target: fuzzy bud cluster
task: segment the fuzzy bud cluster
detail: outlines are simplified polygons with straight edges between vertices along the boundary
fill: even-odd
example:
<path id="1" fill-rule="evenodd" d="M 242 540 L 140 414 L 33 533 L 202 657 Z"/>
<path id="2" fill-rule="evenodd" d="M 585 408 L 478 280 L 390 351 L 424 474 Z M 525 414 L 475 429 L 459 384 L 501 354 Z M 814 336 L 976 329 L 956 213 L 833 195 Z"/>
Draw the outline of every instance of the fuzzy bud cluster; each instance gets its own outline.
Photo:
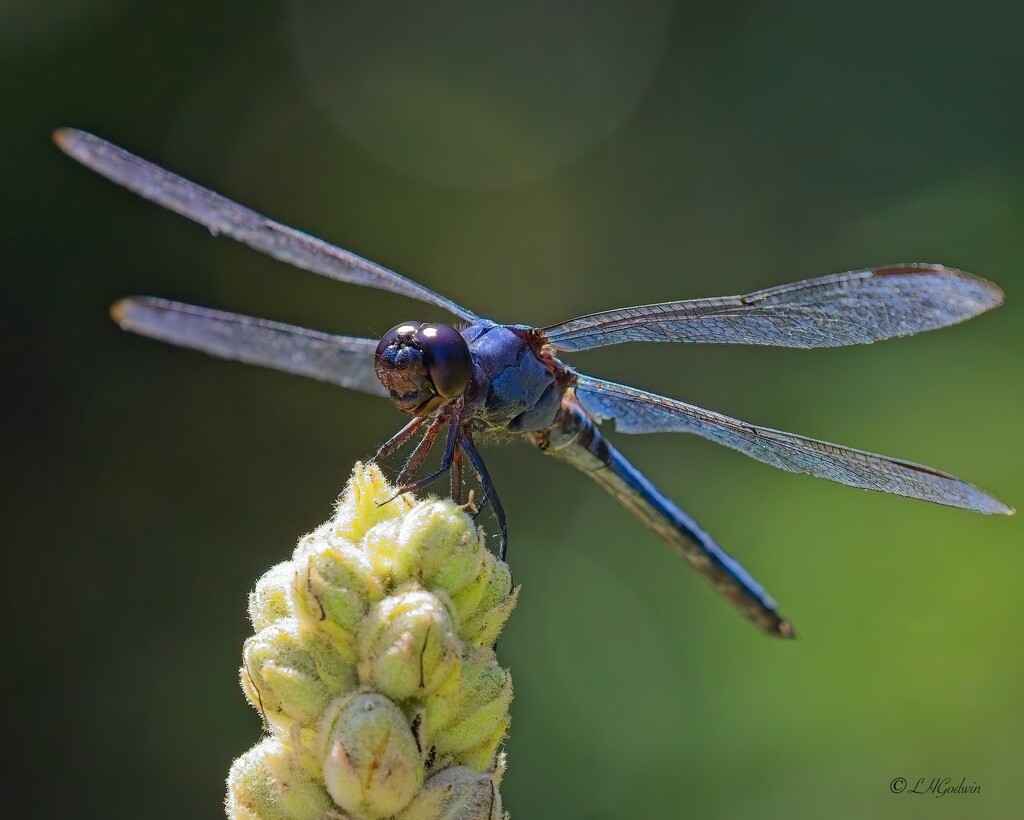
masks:
<path id="1" fill-rule="evenodd" d="M 234 820 L 501 820 L 503 815 L 498 787 L 505 767 L 500 745 L 508 727 L 512 687 L 508 671 L 499 666 L 492 648 L 518 597 L 508 567 L 486 549 L 482 529 L 452 500 L 397 498 L 377 467 L 357 465 L 331 519 L 300 540 L 291 559 L 268 570 L 250 596 L 249 613 L 256 634 L 245 642 L 241 681 L 247 699 L 262 715 L 269 735 L 233 764 L 228 782 L 227 813 Z"/>

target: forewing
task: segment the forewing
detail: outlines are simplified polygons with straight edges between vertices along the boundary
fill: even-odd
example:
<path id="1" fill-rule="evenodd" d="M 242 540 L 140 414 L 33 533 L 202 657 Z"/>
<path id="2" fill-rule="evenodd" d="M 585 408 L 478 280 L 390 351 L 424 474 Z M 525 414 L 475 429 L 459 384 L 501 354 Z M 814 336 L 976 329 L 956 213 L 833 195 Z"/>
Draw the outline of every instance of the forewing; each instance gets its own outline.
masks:
<path id="1" fill-rule="evenodd" d="M 838 274 L 776 287 L 739 296 L 671 302 L 631 307 L 588 315 L 540 330 L 557 350 L 576 351 L 630 341 L 747 344 L 800 348 L 834 347 L 865 343 L 914 334 L 955 324 L 998 306 L 1003 300 L 1003 292 L 993 283 L 958 270 L 936 265 L 909 264 Z"/>
<path id="2" fill-rule="evenodd" d="M 271 257 L 339 281 L 385 290 L 438 306 L 470 322 L 476 318 L 472 313 L 434 292 L 383 267 L 342 249 L 283 225 L 136 156 L 96 136 L 73 129 L 61 129 L 53 135 L 59 147 L 82 164 L 143 197 L 207 227 L 212 233 L 228 236 Z"/>
<path id="3" fill-rule="evenodd" d="M 373 365 L 377 340 L 327 334 L 257 318 L 148 297 L 133 297 L 116 302 L 111 311 L 113 318 L 124 329 L 177 345 L 196 349 L 221 358 L 239 361 L 312 378 L 378 396 L 387 396 L 386 391 L 375 375 Z"/>
<path id="4" fill-rule="evenodd" d="M 951 475 L 920 465 L 747 423 L 682 402 L 626 386 L 579 374 L 575 392 L 580 402 L 596 419 L 614 419 L 617 432 L 629 433 L 685 432 L 698 435 L 780 469 L 819 477 L 856 487 L 915 498 L 990 514 L 1011 514 L 1011 508 L 979 489 Z"/>

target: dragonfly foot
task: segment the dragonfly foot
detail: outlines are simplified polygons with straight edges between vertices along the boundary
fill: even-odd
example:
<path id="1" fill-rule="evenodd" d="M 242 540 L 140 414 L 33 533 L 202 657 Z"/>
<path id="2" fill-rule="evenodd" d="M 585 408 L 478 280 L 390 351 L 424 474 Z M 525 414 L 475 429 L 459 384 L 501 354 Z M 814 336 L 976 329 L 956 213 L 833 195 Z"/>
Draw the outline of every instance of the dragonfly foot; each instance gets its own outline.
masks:
<path id="1" fill-rule="evenodd" d="M 490 504 L 492 515 L 499 530 L 499 556 L 503 562 L 506 558 L 508 545 L 507 523 L 504 511 L 492 480 L 486 467 L 468 432 L 463 431 L 458 434 L 458 444 L 475 470 L 484 493 L 484 497 L 476 513 L 473 517 L 475 521 L 486 505 Z"/>

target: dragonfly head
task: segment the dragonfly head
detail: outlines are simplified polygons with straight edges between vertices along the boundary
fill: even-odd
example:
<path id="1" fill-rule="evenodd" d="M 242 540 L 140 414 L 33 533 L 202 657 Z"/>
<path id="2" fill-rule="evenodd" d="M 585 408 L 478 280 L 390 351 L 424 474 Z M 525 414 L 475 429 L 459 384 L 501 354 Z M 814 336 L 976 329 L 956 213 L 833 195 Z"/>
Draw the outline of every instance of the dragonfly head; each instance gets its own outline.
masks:
<path id="1" fill-rule="evenodd" d="M 420 415 L 428 412 L 447 400 L 457 397 L 465 390 L 472 376 L 472 358 L 466 341 L 456 329 L 444 324 L 407 322 L 394 327 L 383 336 L 377 346 L 374 361 L 376 375 L 389 393 L 391 401 L 400 411 L 409 415 Z"/>

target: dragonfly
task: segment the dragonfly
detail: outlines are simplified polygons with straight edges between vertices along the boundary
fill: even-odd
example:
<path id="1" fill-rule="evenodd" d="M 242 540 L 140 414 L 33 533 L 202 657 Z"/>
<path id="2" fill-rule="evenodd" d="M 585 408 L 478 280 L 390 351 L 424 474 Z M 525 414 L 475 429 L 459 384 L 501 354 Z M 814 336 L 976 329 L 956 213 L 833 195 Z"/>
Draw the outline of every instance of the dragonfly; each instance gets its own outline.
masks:
<path id="1" fill-rule="evenodd" d="M 481 487 L 480 510 L 489 504 L 505 558 L 509 536 L 504 508 L 476 444 L 490 437 L 518 437 L 585 473 L 677 552 L 749 621 L 773 637 L 794 638 L 795 630 L 766 591 L 741 564 L 619 452 L 598 428 L 610 419 L 619 434 L 693 433 L 777 468 L 862 488 L 989 514 L 1013 514 L 1013 509 L 975 486 L 934 468 L 752 424 L 669 397 L 581 373 L 563 362 L 559 355 L 628 342 L 683 342 L 760 345 L 790 348 L 826 348 L 869 343 L 954 325 L 1000 305 L 1005 297 L 995 284 L 959 270 L 935 264 L 897 264 L 810 279 L 735 296 L 674 301 L 602 311 L 544 327 L 493 322 L 376 263 L 277 222 L 86 132 L 63 128 L 53 135 L 58 146 L 75 160 L 134 193 L 273 258 L 338 281 L 380 289 L 439 308 L 455 317 L 455 324 L 402 321 L 379 339 L 335 335 L 254 317 L 145 296 L 124 298 L 111 308 L 112 317 L 125 330 L 220 357 L 312 378 L 387 399 L 410 420 L 374 454 L 377 461 L 405 448 L 410 451 L 397 477 L 397 494 L 420 491 L 449 473 L 452 498 L 461 503 L 464 466 L 469 465 Z M 427 456 L 440 445 L 440 465 L 427 473 Z"/>

